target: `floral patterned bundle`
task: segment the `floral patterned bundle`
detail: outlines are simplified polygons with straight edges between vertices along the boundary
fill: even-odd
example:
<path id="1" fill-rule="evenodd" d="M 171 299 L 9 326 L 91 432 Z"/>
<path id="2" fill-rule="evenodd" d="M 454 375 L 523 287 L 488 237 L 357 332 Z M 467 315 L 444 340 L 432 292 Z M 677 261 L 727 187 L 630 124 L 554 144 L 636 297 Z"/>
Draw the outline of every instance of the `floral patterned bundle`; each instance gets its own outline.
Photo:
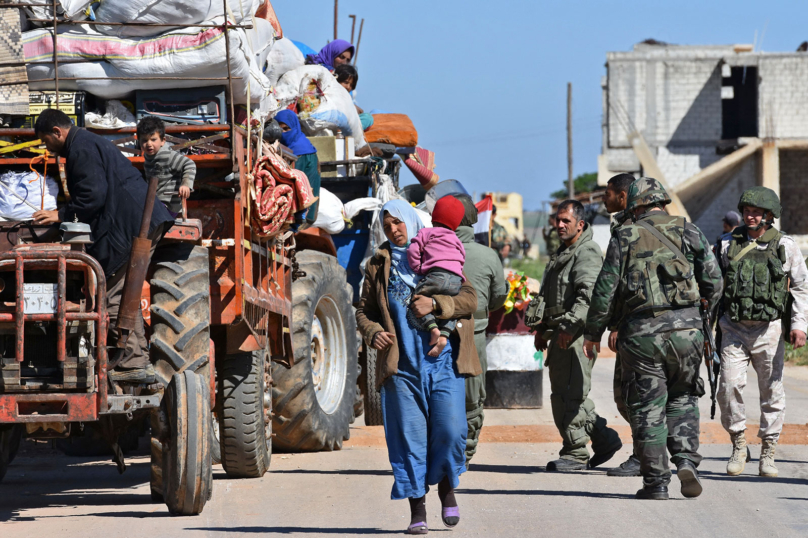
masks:
<path id="1" fill-rule="evenodd" d="M 264 154 L 256 163 L 252 175 L 251 194 L 254 205 L 252 221 L 255 230 L 262 236 L 272 236 L 284 231 L 294 220 L 294 214 L 310 207 L 318 199 L 313 194 L 307 177 L 303 172 L 290 168 L 271 146 L 264 144 Z"/>

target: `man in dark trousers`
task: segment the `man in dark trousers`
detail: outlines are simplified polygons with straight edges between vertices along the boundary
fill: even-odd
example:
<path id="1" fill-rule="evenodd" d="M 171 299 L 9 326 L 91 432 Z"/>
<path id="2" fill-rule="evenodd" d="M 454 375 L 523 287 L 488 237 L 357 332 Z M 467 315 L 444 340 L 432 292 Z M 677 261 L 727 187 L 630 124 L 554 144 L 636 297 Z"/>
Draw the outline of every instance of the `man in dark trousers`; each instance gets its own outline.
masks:
<path id="1" fill-rule="evenodd" d="M 108 345 L 115 346 L 118 340 L 117 321 L 127 265 L 134 237 L 138 235 L 147 195 L 148 185 L 141 174 L 111 142 L 99 136 L 74 126 L 68 116 L 59 110 L 49 109 L 41 113 L 35 124 L 36 135 L 44 142 L 49 152 L 65 158 L 65 169 L 70 201 L 59 210 L 43 210 L 33 213 L 35 223 L 42 224 L 77 221 L 89 224 L 93 243 L 87 246 L 87 253 L 97 260 L 105 273 L 107 286 L 107 310 L 110 317 Z M 154 382 L 154 372 L 150 363 L 142 316 L 135 331 L 129 336 L 123 358 L 109 375 L 114 381 L 138 383 Z M 154 205 L 149 228 L 149 236 L 155 245 L 174 220 L 163 204 L 158 201 Z"/>

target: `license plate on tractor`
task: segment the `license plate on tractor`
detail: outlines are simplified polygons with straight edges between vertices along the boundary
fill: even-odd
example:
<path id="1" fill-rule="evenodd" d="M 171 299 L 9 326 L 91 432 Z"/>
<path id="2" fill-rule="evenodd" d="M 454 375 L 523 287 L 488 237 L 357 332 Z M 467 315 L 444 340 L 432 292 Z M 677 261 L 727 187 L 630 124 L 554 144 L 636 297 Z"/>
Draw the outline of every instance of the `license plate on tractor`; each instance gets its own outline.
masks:
<path id="1" fill-rule="evenodd" d="M 27 314 L 55 314 L 57 307 L 57 284 L 37 283 L 24 283 L 24 312 Z"/>

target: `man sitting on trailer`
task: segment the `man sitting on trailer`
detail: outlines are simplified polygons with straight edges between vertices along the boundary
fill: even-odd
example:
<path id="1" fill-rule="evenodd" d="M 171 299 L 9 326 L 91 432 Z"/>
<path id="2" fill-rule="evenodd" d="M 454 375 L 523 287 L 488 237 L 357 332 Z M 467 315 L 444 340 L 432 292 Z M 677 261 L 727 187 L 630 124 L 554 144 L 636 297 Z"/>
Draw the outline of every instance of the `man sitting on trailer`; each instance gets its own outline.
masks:
<path id="1" fill-rule="evenodd" d="M 123 154 L 109 141 L 88 131 L 74 126 L 68 116 L 59 110 L 47 109 L 40 114 L 35 125 L 36 136 L 43 140 L 48 152 L 64 157 L 69 202 L 57 210 L 43 210 L 35 212 L 33 216 L 35 223 L 42 224 L 77 221 L 89 224 L 93 243 L 87 246 L 87 252 L 99 262 L 106 276 L 107 294 L 107 309 L 110 319 L 108 346 L 115 346 L 118 339 L 117 322 L 127 265 L 134 237 L 138 235 L 145 205 L 148 186 L 141 174 Z M 136 329 L 129 337 L 123 357 L 109 374 L 113 381 L 135 383 L 152 383 L 155 378 L 149 355 L 141 316 Z M 158 202 L 154 205 L 148 235 L 154 243 L 151 251 L 174 220 L 164 205 Z"/>

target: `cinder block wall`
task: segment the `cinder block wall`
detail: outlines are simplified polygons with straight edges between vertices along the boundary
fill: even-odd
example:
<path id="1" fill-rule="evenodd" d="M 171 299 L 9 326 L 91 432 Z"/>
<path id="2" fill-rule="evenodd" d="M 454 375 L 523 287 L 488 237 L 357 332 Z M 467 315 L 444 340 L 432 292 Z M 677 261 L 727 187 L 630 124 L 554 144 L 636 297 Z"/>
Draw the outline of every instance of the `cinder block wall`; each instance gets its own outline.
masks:
<path id="1" fill-rule="evenodd" d="M 783 208 L 783 215 L 781 221 L 781 229 L 786 233 L 794 235 L 808 234 L 808 213 L 805 209 L 808 191 L 808 151 L 782 150 L 779 152 L 780 164 L 780 187 L 781 201 Z"/>
<path id="2" fill-rule="evenodd" d="M 759 121 L 761 137 L 784 138 L 808 138 L 808 53 L 790 53 L 788 54 L 769 54 L 761 55 L 759 62 Z M 774 125 L 771 133 L 770 125 Z"/>
<path id="3" fill-rule="evenodd" d="M 722 219 L 726 212 L 737 209 L 738 202 L 743 191 L 756 185 L 760 156 L 753 156 L 746 160 L 735 172 L 731 180 L 717 193 L 708 207 L 694 222 L 700 228 L 711 243 L 716 241 L 723 231 Z"/>

